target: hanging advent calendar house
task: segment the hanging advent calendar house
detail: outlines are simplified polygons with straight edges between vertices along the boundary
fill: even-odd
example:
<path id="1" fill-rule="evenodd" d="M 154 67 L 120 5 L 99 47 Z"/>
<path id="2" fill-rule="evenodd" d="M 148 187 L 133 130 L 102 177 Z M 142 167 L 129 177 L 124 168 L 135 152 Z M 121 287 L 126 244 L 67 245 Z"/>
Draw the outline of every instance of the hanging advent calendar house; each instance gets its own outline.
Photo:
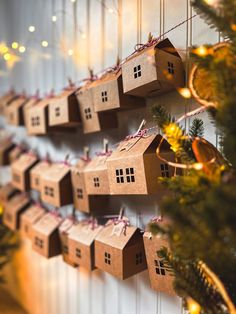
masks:
<path id="1" fill-rule="evenodd" d="M 30 123 L 29 119 L 28 110 L 34 106 L 41 101 L 41 100 L 38 95 L 38 92 L 36 95 L 31 97 L 23 107 L 23 114 L 24 124 L 27 130 L 29 129 L 31 123 Z"/>
<path id="2" fill-rule="evenodd" d="M 75 264 L 71 258 L 71 256 L 69 248 L 69 236 L 74 225 L 75 220 L 73 219 L 75 218 L 66 218 L 60 226 L 59 228 L 59 232 L 61 244 L 62 255 L 64 262 L 74 267 L 78 266 Z"/>
<path id="3" fill-rule="evenodd" d="M 140 230 L 133 226 L 126 225 L 128 221 L 127 218 L 123 218 L 119 223 L 119 220 L 116 224 L 112 223 L 104 227 L 104 228 L 95 239 L 95 265 L 97 268 L 109 273 L 116 277 L 120 279 L 125 279 L 138 273 L 146 269 L 147 267 L 143 241 L 143 237 Z"/>
<path id="4" fill-rule="evenodd" d="M 163 162 L 156 156 L 156 150 L 162 138 L 162 136 L 155 133 L 147 132 L 144 129 L 144 134 L 140 136 L 136 135 L 122 141 L 118 147 L 107 160 L 107 165 L 111 194 L 121 195 L 130 194 L 137 194 L 135 195 L 144 194 L 156 194 L 164 191 L 158 181 L 158 177 L 170 177 L 174 175 L 174 168 Z M 170 161 L 175 161 L 175 156 L 168 143 L 164 140 L 161 146 L 161 156 Z"/>
<path id="5" fill-rule="evenodd" d="M 90 220 L 81 222 L 71 228 L 70 233 L 68 238 L 69 248 L 69 252 L 70 258 L 73 263 L 86 269 L 90 271 L 95 270 L 94 249 L 94 242 L 96 238 L 103 228 L 102 226 L 97 225 L 96 221 L 92 217 Z"/>
<path id="6" fill-rule="evenodd" d="M 12 230 L 16 230 L 19 229 L 20 225 L 20 217 L 22 213 L 23 213 L 30 204 L 30 198 L 26 195 L 23 193 L 20 194 L 18 193 L 9 200 L 5 205 L 3 216 L 3 222 L 8 228 Z"/>
<path id="7" fill-rule="evenodd" d="M 51 164 L 48 160 L 44 160 L 46 161 L 41 161 L 38 163 L 31 169 L 30 174 L 30 185 L 31 189 L 35 190 L 39 192 L 41 192 L 41 178 L 42 174 L 48 170 L 50 168 Z"/>
<path id="8" fill-rule="evenodd" d="M 56 207 L 59 207 L 73 203 L 72 189 L 71 178 L 71 171 L 70 167 L 65 162 L 60 163 L 55 163 L 50 166 L 48 170 L 41 174 L 41 199 L 45 202 Z"/>
<path id="9" fill-rule="evenodd" d="M 33 249 L 41 255 L 47 258 L 50 258 L 59 255 L 61 252 L 61 246 L 58 228 L 62 222 L 62 219 L 55 213 L 47 213 L 38 221 L 33 225 L 32 230 L 32 241 Z"/>
<path id="10" fill-rule="evenodd" d="M 40 206 L 41 205 L 35 204 L 27 208 L 20 217 L 20 230 L 23 236 L 27 237 L 31 239 L 32 239 L 32 228 L 35 223 L 45 214 L 45 209 Z"/>
<path id="11" fill-rule="evenodd" d="M 0 166 L 4 166 L 9 165 L 10 161 L 10 153 L 15 146 L 13 142 L 12 141 L 11 137 L 7 137 L 0 140 Z"/>
<path id="12" fill-rule="evenodd" d="M 11 183 L 8 183 L 6 184 L 0 188 L 0 206 L 2 206 L 4 207 L 7 202 L 16 194 L 17 190 L 13 187 Z"/>
<path id="13" fill-rule="evenodd" d="M 145 100 L 141 98 L 128 95 L 123 93 L 122 74 L 120 69 L 114 69 L 104 74 L 101 78 L 94 81 L 91 86 L 93 97 L 94 108 L 95 112 L 100 112 L 109 110 L 120 109 L 129 109 L 133 108 L 134 109 L 146 104 L 145 103 Z"/>
<path id="14" fill-rule="evenodd" d="M 116 114 L 113 112 L 108 111 L 110 112 L 97 113 L 95 112 L 91 87 L 92 85 L 92 81 L 89 81 L 89 82 L 79 89 L 76 94 L 79 103 L 79 107 L 82 121 L 83 125 L 83 131 L 85 134 L 90 133 L 97 132 L 108 129 L 112 128 L 116 128 L 118 126 L 118 122 Z"/>
<path id="15" fill-rule="evenodd" d="M 30 189 L 30 172 L 31 168 L 35 166 L 38 161 L 37 157 L 34 153 L 30 152 L 21 155 L 16 161 L 12 163 L 11 167 L 12 177 L 12 185 L 21 191 L 26 191 Z"/>
<path id="16" fill-rule="evenodd" d="M 2 116 L 5 112 L 5 109 L 9 103 L 18 97 L 13 90 L 10 90 L 10 91 L 3 95 L 0 99 L 0 113 Z"/>
<path id="17" fill-rule="evenodd" d="M 7 120 L 8 123 L 15 126 L 23 126 L 24 124 L 24 120 L 23 109 L 24 105 L 26 105 L 29 100 L 24 96 L 22 95 L 16 99 L 6 108 L 5 113 Z"/>
<path id="18" fill-rule="evenodd" d="M 26 147 L 23 145 L 17 145 L 10 151 L 9 156 L 9 163 L 11 164 L 17 160 L 26 150 Z"/>
<path id="19" fill-rule="evenodd" d="M 173 287 L 173 283 L 174 277 L 172 272 L 171 274 L 169 267 L 164 263 L 163 259 L 158 256 L 158 251 L 165 247 L 169 249 L 169 245 L 167 240 L 163 236 L 159 235 L 155 236 L 148 232 L 144 232 L 144 242 L 145 250 L 147 261 L 149 275 L 151 286 L 154 290 L 167 293 L 172 295 L 176 294 Z"/>
<path id="20" fill-rule="evenodd" d="M 77 98 L 75 94 L 76 90 L 73 86 L 73 85 L 66 88 L 65 89 L 61 94 L 54 98 L 54 100 L 50 103 L 49 108 L 49 125 L 52 126 L 75 127 L 78 126 L 81 122 L 80 112 L 79 109 L 78 102 Z"/>
<path id="21" fill-rule="evenodd" d="M 184 86 L 184 67 L 180 56 L 177 51 L 169 40 L 170 39 L 165 39 L 158 42 L 152 41 L 141 47 L 137 52 L 130 56 L 122 66 L 122 72 L 124 92 L 131 95 L 146 97 L 153 96 Z"/>

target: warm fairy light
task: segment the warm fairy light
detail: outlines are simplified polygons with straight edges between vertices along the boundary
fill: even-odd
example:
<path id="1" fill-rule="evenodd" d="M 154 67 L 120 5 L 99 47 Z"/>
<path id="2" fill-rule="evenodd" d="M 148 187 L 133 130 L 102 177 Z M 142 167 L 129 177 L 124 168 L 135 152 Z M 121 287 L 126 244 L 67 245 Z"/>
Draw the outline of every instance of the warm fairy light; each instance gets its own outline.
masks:
<path id="1" fill-rule="evenodd" d="M 200 56 L 202 57 L 207 55 L 208 53 L 208 49 L 204 46 L 200 46 L 196 49 L 192 51 L 199 56 Z"/>
<path id="2" fill-rule="evenodd" d="M 0 45 L 0 54 L 5 54 L 9 51 L 8 47 L 4 45 Z"/>
<path id="3" fill-rule="evenodd" d="M 191 98 L 191 92 L 189 88 L 182 88 L 178 89 L 178 90 L 181 96 L 183 96 L 183 97 L 188 99 Z"/>
<path id="4" fill-rule="evenodd" d="M 68 55 L 71 56 L 75 53 L 74 52 L 73 49 L 69 49 L 68 51 Z"/>
<path id="5" fill-rule="evenodd" d="M 48 47 L 48 42 L 45 40 L 41 42 L 41 45 L 44 47 Z"/>
<path id="6" fill-rule="evenodd" d="M 232 30 L 235 31 L 236 31 L 236 24 L 232 24 L 231 27 Z"/>
<path id="7" fill-rule="evenodd" d="M 52 22 L 56 22 L 57 21 L 57 17 L 58 16 L 54 15 L 52 17 Z"/>
<path id="8" fill-rule="evenodd" d="M 195 301 L 193 299 L 189 298 L 187 301 L 188 305 L 188 309 L 190 314 L 200 314 L 201 310 L 201 306 Z"/>
<path id="9" fill-rule="evenodd" d="M 75 3 L 77 1 L 75 0 L 69 0 L 73 3 Z"/>
<path id="10" fill-rule="evenodd" d="M 84 33 L 81 35 L 82 39 L 86 39 L 86 34 Z"/>
<path id="11" fill-rule="evenodd" d="M 11 59 L 11 55 L 8 53 L 6 53 L 6 55 L 5 53 L 3 57 L 5 61 L 9 61 Z"/>
<path id="12" fill-rule="evenodd" d="M 203 168 L 203 164 L 201 163 L 194 163 L 193 166 L 194 169 L 197 170 L 202 170 Z"/>
<path id="13" fill-rule="evenodd" d="M 215 6 L 217 4 L 218 0 L 204 0 L 207 4 L 211 6 Z"/>
<path id="14" fill-rule="evenodd" d="M 23 53 L 27 50 L 26 49 L 24 46 L 20 46 L 19 48 L 19 52 L 22 53 Z"/>
<path id="15" fill-rule="evenodd" d="M 109 8 L 108 11 L 110 13 L 114 13 L 114 10 L 111 8 Z"/>
<path id="16" fill-rule="evenodd" d="M 35 30 L 35 26 L 31 25 L 31 27 L 30 25 L 28 29 L 29 31 L 29 32 L 33 33 Z"/>
<path id="17" fill-rule="evenodd" d="M 18 49 L 19 45 L 18 42 L 13 42 L 12 45 L 13 50 L 14 49 Z"/>

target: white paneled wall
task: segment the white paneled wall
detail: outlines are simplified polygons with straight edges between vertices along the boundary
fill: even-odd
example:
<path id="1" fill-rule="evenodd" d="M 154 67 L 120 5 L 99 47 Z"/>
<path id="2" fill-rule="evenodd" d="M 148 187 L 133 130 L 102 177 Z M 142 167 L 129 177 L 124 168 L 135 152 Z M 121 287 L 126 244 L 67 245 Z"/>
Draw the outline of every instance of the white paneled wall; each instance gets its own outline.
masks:
<path id="1" fill-rule="evenodd" d="M 188 0 L 123 0 L 118 3 L 123 6 L 119 16 L 116 11 L 118 0 L 104 0 L 106 7 L 114 10 L 113 14 L 107 8 L 103 19 L 101 0 L 78 0 L 74 5 L 68 0 L 0 0 L 0 42 L 5 41 L 10 45 L 12 41 L 19 41 L 27 47 L 26 53 L 21 56 L 21 60 L 11 69 L 7 69 L 4 62 L 0 60 L 0 92 L 6 91 L 9 86 L 14 86 L 18 92 L 24 90 L 32 94 L 38 87 L 42 96 L 53 88 L 57 93 L 65 86 L 69 77 L 76 81 L 88 76 L 88 64 L 96 71 L 100 71 L 103 64 L 107 67 L 115 63 L 120 48 L 123 58 L 131 53 L 138 41 L 145 41 L 149 32 L 159 35 L 188 18 L 193 13 Z M 18 297 L 31 314 L 129 314 L 183 314 L 180 299 L 150 290 L 147 271 L 122 282 L 109 275 L 97 270 L 90 274 L 82 269 L 78 271 L 63 263 L 61 257 L 46 260 L 32 251 L 29 243 L 26 240 L 17 256 L 17 265 L 22 264 L 14 278 L 10 268 L 8 282 L 12 284 L 12 293 L 18 285 L 23 293 Z M 137 129 L 142 119 L 149 116 L 152 103 L 159 103 L 167 107 L 172 114 L 178 117 L 195 106 L 193 101 L 183 99 L 175 92 L 148 101 L 147 108 L 119 113 L 119 128 L 108 132 L 83 136 L 81 128 L 72 136 L 63 134 L 40 138 L 33 137 L 29 138 L 23 128 L 6 127 L 15 134 L 15 141 L 27 141 L 32 148 L 37 150 L 42 157 L 49 153 L 53 160 L 62 160 L 67 153 L 77 157 L 85 144 L 90 146 L 93 154 L 99 150 L 104 137 L 108 138 L 111 144 L 117 143 L 121 138 Z M 191 20 L 167 35 L 185 57 L 187 45 L 218 42 L 218 34 L 211 30 L 198 16 Z M 143 228 L 150 218 L 158 212 L 158 200 L 154 197 L 131 197 L 113 197 L 110 202 L 110 211 L 117 213 L 121 205 L 125 205 L 127 214 L 133 223 Z M 206 131 L 205 137 L 215 144 L 216 140 L 215 130 L 208 120 L 206 114 L 202 114 Z M 9 169 L 1 169 L 0 176 L 1 183 L 10 179 Z M 72 58 L 62 52 L 72 48 L 76 52 Z M 137 2 L 141 3 L 141 19 L 137 19 Z M 47 40 L 50 46 L 45 49 L 40 46 L 41 40 Z M 28 31 L 28 25 L 35 25 L 36 31 L 32 35 Z M 56 23 L 52 23 L 51 16 L 56 12 L 58 19 Z M 71 210 L 71 207 L 61 209 L 62 214 Z M 118 22 L 120 22 L 122 33 L 118 34 Z M 6 125 L 1 117 L 0 126 Z M 187 129 L 191 119 L 186 121 Z M 77 19 L 78 28 L 74 26 Z"/>

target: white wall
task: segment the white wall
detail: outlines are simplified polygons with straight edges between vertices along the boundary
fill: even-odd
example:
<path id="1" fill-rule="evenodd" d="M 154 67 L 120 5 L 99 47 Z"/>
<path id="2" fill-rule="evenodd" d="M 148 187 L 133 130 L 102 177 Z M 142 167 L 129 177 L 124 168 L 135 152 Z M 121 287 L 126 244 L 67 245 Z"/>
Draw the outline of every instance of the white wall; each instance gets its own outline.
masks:
<path id="1" fill-rule="evenodd" d="M 0 0 L 0 41 L 5 40 L 9 44 L 13 41 L 19 41 L 27 47 L 27 51 L 7 76 L 0 76 L 0 90 L 5 91 L 11 84 L 19 91 L 25 90 L 33 94 L 38 87 L 42 95 L 53 87 L 57 93 L 66 84 L 67 76 L 77 81 L 87 76 L 88 58 L 95 72 L 100 70 L 103 63 L 107 66 L 115 63 L 118 51 L 117 27 L 118 15 L 105 11 L 105 34 L 102 42 L 101 5 L 99 0 L 90 0 L 90 35 L 87 30 L 86 9 L 89 0 L 77 0 L 76 14 L 79 26 L 88 38 L 83 40 L 80 33 L 76 34 L 73 24 L 73 6 L 69 0 Z M 104 314 L 108 313 L 131 314 L 182 314 L 181 300 L 150 290 L 148 275 L 146 271 L 123 282 L 97 270 L 91 274 L 83 270 L 75 270 L 64 264 L 60 257 L 48 261 L 33 252 L 28 242 L 24 242 L 23 246 L 17 257 L 18 270 L 15 280 L 14 285 L 20 285 L 23 293 L 19 298 L 32 314 Z M 184 100 L 174 92 L 149 101 L 146 108 L 119 114 L 119 128 L 108 132 L 83 136 L 81 129 L 72 137 L 67 135 L 57 135 L 41 138 L 27 137 L 24 128 L 16 128 L 7 126 L 10 131 L 14 132 L 16 141 L 26 141 L 43 156 L 48 152 L 53 160 L 62 160 L 67 153 L 76 156 L 80 154 L 84 145 L 90 145 L 93 153 L 99 150 L 104 137 L 108 138 L 112 144 L 116 143 L 122 138 L 136 129 L 144 117 L 150 116 L 150 108 L 153 103 L 161 103 L 174 115 L 179 116 L 196 106 L 192 100 Z M 191 12 L 188 0 L 142 0 L 142 26 L 139 30 L 143 41 L 145 41 L 150 31 L 156 35 L 160 35 L 160 19 L 165 22 L 161 29 L 165 31 L 186 19 Z M 219 36 L 197 17 L 190 22 L 171 32 L 168 36 L 176 47 L 185 55 L 187 45 L 217 42 Z M 150 218 L 158 212 L 158 200 L 154 197 L 132 197 L 113 197 L 110 203 L 111 211 L 117 213 L 122 203 L 126 206 L 126 212 L 132 222 L 143 228 Z M 122 56 L 124 57 L 131 53 L 137 41 L 137 4 L 137 0 L 123 0 L 122 23 L 123 32 L 122 45 Z M 59 47 L 62 37 L 67 39 L 69 48 L 77 49 L 77 54 L 74 58 L 62 56 Z M 215 144 L 216 140 L 215 132 L 206 115 L 202 114 L 205 124 L 206 138 Z M 0 178 L 2 182 L 9 179 L 9 169 L 2 169 Z M 115 8 L 117 4 L 116 0 L 106 0 L 106 5 L 110 8 Z M 53 24 L 50 19 L 55 11 L 59 11 L 57 23 Z M 45 49 L 40 46 L 40 41 L 45 39 L 49 41 L 50 47 Z M 30 34 L 27 30 L 31 24 L 36 26 L 36 33 Z M 63 28 L 63 16 L 60 12 L 64 6 L 67 13 L 64 16 L 65 23 Z M 0 61 L 1 71 L 6 71 L 4 62 Z M 162 15 L 160 11 L 160 2 L 164 5 Z M 62 213 L 68 212 L 71 208 L 61 209 Z M 0 125 L 5 125 L 5 120 L 1 118 Z M 188 129 L 190 119 L 185 122 Z M 73 38 L 77 38 L 75 46 Z"/>

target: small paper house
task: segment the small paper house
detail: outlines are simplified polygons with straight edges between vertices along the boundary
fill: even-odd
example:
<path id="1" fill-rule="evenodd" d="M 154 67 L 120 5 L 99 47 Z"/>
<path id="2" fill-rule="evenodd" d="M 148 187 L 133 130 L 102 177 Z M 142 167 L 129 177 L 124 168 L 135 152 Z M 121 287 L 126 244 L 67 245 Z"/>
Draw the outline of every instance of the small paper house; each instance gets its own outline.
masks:
<path id="1" fill-rule="evenodd" d="M 20 145 L 17 145 L 10 151 L 9 156 L 9 163 L 11 164 L 19 158 L 26 150 L 26 148 L 25 147 Z"/>
<path id="2" fill-rule="evenodd" d="M 11 183 L 8 183 L 6 184 L 0 188 L 0 206 L 5 206 L 6 203 L 16 194 L 17 190 L 13 187 Z"/>
<path id="3" fill-rule="evenodd" d="M 28 102 L 28 99 L 26 97 L 22 96 L 16 99 L 6 108 L 5 113 L 7 120 L 8 123 L 15 126 L 23 126 L 24 124 L 24 120 L 23 109 L 24 105 Z"/>
<path id="4" fill-rule="evenodd" d="M 130 57 L 127 60 L 122 66 L 122 73 L 124 93 L 137 96 L 147 97 L 153 96 L 184 86 L 184 67 L 180 56 L 177 51 L 168 39 L 163 40 L 145 48 L 135 53 Z"/>
<path id="5" fill-rule="evenodd" d="M 101 113 L 96 113 L 94 109 L 94 106 L 92 92 L 90 86 L 91 88 L 91 81 L 77 91 L 76 94 L 79 104 L 80 113 L 83 125 L 83 131 L 85 134 L 90 133 L 97 132 L 108 129 L 115 128 L 118 126 L 118 122 L 117 117 L 115 113 L 110 111 Z"/>
<path id="6" fill-rule="evenodd" d="M 123 228 L 123 226 L 119 224 L 116 225 L 112 224 L 104 227 L 104 228 L 95 239 L 95 265 L 97 268 L 109 273 L 116 277 L 120 279 L 125 279 L 138 273 L 146 269 L 147 267 L 143 241 L 143 237 L 139 229 L 135 227 L 131 226 L 126 226 L 125 232 L 121 229 L 122 232 L 116 232 L 117 229 Z"/>
<path id="7" fill-rule="evenodd" d="M 33 235 L 32 230 L 33 225 L 45 214 L 45 209 L 38 205 L 32 205 L 26 209 L 22 214 L 20 217 L 20 230 L 23 236 L 27 237 L 31 239 Z"/>
<path id="8" fill-rule="evenodd" d="M 86 167 L 86 166 L 90 163 L 83 160 L 80 160 L 75 167 L 73 167 L 71 172 L 72 182 L 73 195 L 74 203 L 74 207 L 78 210 L 84 212 L 89 213 L 92 211 L 98 211 L 103 210 L 103 211 L 107 208 L 109 200 L 108 196 L 106 195 L 88 195 L 88 194 L 85 183 L 85 176 L 84 171 Z"/>
<path id="9" fill-rule="evenodd" d="M 122 93 L 123 92 L 122 75 L 121 70 L 115 70 L 105 74 L 99 79 L 95 81 L 91 84 L 91 88 L 93 97 L 94 108 L 95 112 L 100 112 L 109 110 L 120 109 L 129 109 L 133 108 L 134 109 L 143 105 L 145 105 L 145 100 L 141 98 Z"/>
<path id="10" fill-rule="evenodd" d="M 43 201 L 56 207 L 59 207 L 73 203 L 72 187 L 71 180 L 71 171 L 69 166 L 63 163 L 55 163 L 50 166 L 48 170 L 41 174 L 41 197 Z"/>
<path id="11" fill-rule="evenodd" d="M 4 138 L 1 140 L 0 141 L 0 166 L 4 166 L 9 165 L 10 161 L 9 154 L 10 156 L 10 153 L 15 146 L 11 139 L 11 138 L 7 137 L 9 138 Z"/>
<path id="12" fill-rule="evenodd" d="M 1 96 L 0 103 L 0 114 L 1 114 L 5 115 L 5 111 L 8 106 L 9 105 L 10 105 L 12 101 L 13 101 L 19 97 L 20 96 L 16 95 L 14 91 L 10 91 L 4 95 L 3 96 L 2 98 Z"/>
<path id="13" fill-rule="evenodd" d="M 50 102 L 49 109 L 49 125 L 52 126 L 75 127 L 78 126 L 81 122 L 80 112 L 79 109 L 78 102 L 77 98 L 75 94 L 75 88 L 69 88 L 65 90 L 60 94 L 60 95 L 54 98 L 52 102 Z"/>
<path id="14" fill-rule="evenodd" d="M 156 150 L 162 138 L 160 134 L 147 134 L 141 137 L 136 137 L 123 141 L 107 160 L 107 165 L 110 187 L 110 193 L 118 195 L 133 194 L 139 195 L 140 194 L 156 194 L 161 191 L 161 186 L 158 182 L 158 177 L 170 177 L 174 175 L 174 168 L 169 166 L 158 158 L 156 154 Z M 168 143 L 165 140 L 161 146 L 161 156 L 170 161 L 175 161 L 175 156 Z"/>
<path id="15" fill-rule="evenodd" d="M 31 168 L 38 162 L 37 156 L 30 152 L 21 155 L 16 161 L 12 163 L 11 167 L 12 177 L 12 185 L 21 191 L 26 191 L 30 189 L 30 172 Z"/>
<path id="16" fill-rule="evenodd" d="M 12 230 L 16 230 L 19 229 L 20 225 L 20 216 L 26 209 L 30 204 L 30 200 L 28 196 L 23 193 L 21 194 L 18 193 L 9 200 L 5 205 L 3 216 L 3 222 L 8 228 Z"/>
<path id="17" fill-rule="evenodd" d="M 71 256 L 69 249 L 69 239 L 68 241 L 69 235 L 74 224 L 74 220 L 70 218 L 66 218 L 60 226 L 59 228 L 59 232 L 61 244 L 62 255 L 64 262 L 74 267 L 76 267 L 75 263 L 73 263 L 73 262 L 70 256 Z"/>
<path id="18" fill-rule="evenodd" d="M 23 107 L 23 114 L 24 124 L 27 130 L 28 130 L 28 127 L 29 129 L 31 123 L 30 123 L 29 119 L 28 110 L 34 106 L 38 103 L 39 103 L 41 99 L 35 96 L 34 98 L 34 96 L 30 98 L 29 99 L 25 105 Z"/>
<path id="19" fill-rule="evenodd" d="M 94 249 L 94 241 L 97 236 L 101 231 L 104 227 L 98 225 L 92 226 L 91 224 L 84 222 L 80 222 L 79 224 L 75 225 L 71 228 L 70 233 L 68 238 L 69 250 L 69 254 L 70 258 L 73 263 L 86 269 L 90 271 L 95 270 Z"/>
<path id="20" fill-rule="evenodd" d="M 49 161 L 41 161 L 35 165 L 30 171 L 30 185 L 31 189 L 35 190 L 39 192 L 41 192 L 41 178 L 42 174 L 48 170 L 50 168 L 51 164 Z"/>
<path id="21" fill-rule="evenodd" d="M 149 232 L 144 232 L 144 242 L 145 250 L 147 261 L 149 276 L 151 284 L 151 287 L 155 290 L 160 292 L 164 292 L 172 295 L 176 294 L 173 287 L 173 283 L 174 277 L 173 275 L 160 257 L 159 258 L 158 251 L 163 247 L 170 248 L 167 240 L 160 236 L 154 236 Z"/>
<path id="22" fill-rule="evenodd" d="M 33 225 L 32 230 L 32 235 L 33 242 L 32 240 L 33 249 L 41 255 L 47 258 L 50 258 L 58 255 L 61 254 L 61 246 L 59 234 L 59 229 L 58 229 L 62 221 L 60 217 L 55 214 L 51 213 L 47 213 L 37 222 Z"/>

